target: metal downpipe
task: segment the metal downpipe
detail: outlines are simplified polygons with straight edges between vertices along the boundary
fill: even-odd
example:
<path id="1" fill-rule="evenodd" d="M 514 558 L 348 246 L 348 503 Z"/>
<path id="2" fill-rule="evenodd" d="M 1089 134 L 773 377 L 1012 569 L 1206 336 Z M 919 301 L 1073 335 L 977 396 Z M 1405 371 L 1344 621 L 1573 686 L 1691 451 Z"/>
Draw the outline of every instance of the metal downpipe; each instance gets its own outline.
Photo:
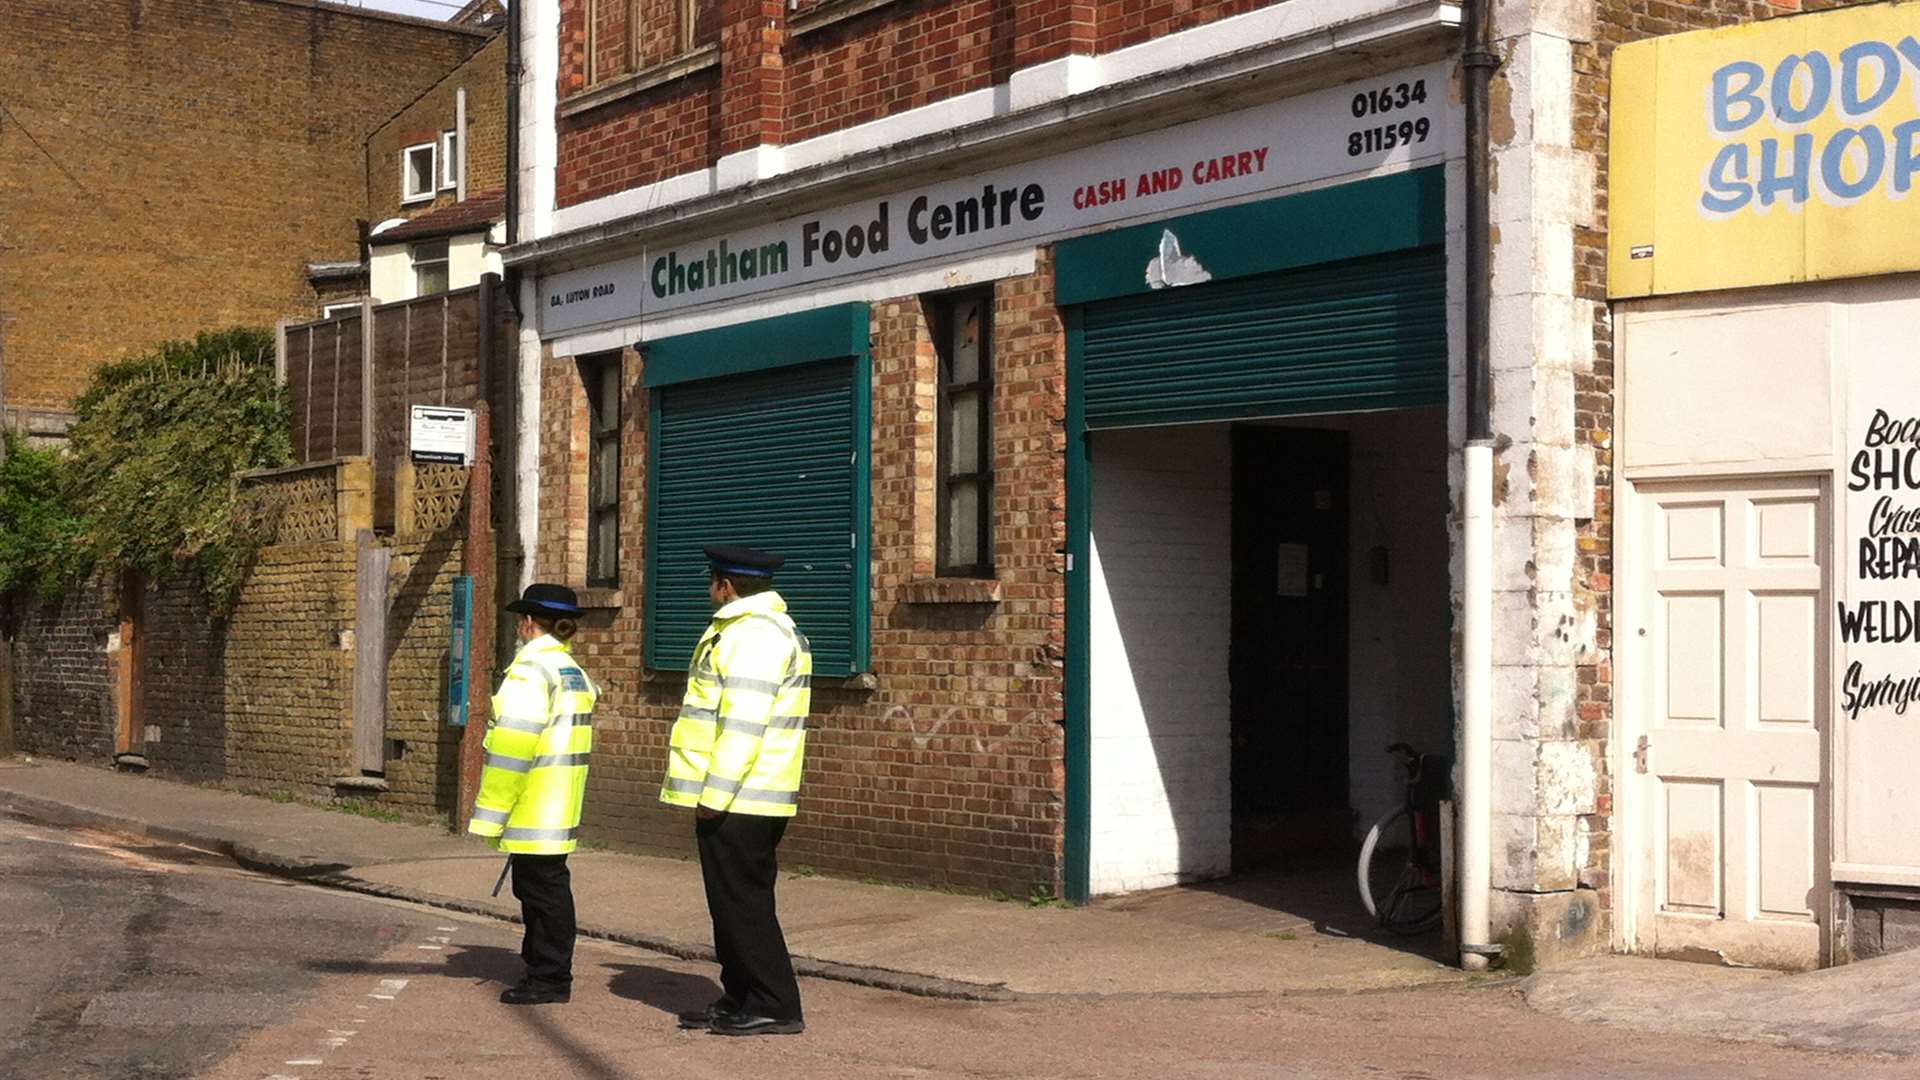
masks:
<path id="1" fill-rule="evenodd" d="M 1491 0 L 1466 0 L 1463 11 L 1467 174 L 1465 220 L 1466 327 L 1466 438 L 1463 454 L 1463 500 L 1462 725 L 1460 734 L 1459 863 L 1461 966 L 1469 970 L 1483 970 L 1500 949 L 1491 942 L 1491 725 L 1493 541 L 1493 434 L 1491 429 L 1490 316 L 1490 82 L 1499 62 L 1491 43 Z"/>

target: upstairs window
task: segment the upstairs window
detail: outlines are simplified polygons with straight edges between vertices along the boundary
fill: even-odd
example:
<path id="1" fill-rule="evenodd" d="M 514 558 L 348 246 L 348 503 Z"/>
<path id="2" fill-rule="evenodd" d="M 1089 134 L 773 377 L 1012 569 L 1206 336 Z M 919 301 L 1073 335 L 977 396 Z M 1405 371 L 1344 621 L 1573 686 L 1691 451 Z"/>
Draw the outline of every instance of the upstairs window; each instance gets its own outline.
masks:
<path id="1" fill-rule="evenodd" d="M 410 253 L 415 279 L 415 296 L 426 296 L 449 291 L 449 240 L 441 239 L 413 244 Z"/>
<path id="2" fill-rule="evenodd" d="M 415 202 L 432 199 L 436 190 L 436 145 L 431 142 L 407 147 L 402 153 L 403 202 Z"/>
<path id="3" fill-rule="evenodd" d="M 460 164 L 458 131 L 449 130 L 442 133 L 439 146 L 440 168 L 440 190 L 449 190 L 458 187 Z"/>

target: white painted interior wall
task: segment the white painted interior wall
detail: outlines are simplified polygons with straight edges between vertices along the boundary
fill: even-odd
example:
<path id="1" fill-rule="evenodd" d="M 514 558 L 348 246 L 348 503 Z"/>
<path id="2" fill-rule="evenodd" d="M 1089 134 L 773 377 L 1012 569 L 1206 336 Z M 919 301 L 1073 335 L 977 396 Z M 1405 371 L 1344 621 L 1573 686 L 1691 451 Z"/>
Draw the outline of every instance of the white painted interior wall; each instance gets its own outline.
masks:
<path id="1" fill-rule="evenodd" d="M 1447 458 L 1444 409 L 1356 415 L 1342 425 L 1349 431 L 1351 460 L 1350 581 L 1350 799 L 1355 810 L 1357 835 L 1401 800 L 1404 780 L 1383 748 L 1401 740 L 1423 751 L 1452 753 L 1452 664 L 1450 650 Z M 1380 585 L 1369 579 L 1369 553 L 1378 546 L 1387 548 L 1388 582 Z"/>
<path id="2" fill-rule="evenodd" d="M 1230 641 L 1231 443 L 1227 425 L 1102 432 L 1093 437 L 1096 457 L 1091 552 L 1090 659 L 1091 794 L 1090 885 L 1094 893 L 1134 891 L 1224 875 L 1231 863 L 1228 649 Z"/>
<path id="3" fill-rule="evenodd" d="M 1096 894 L 1131 891 L 1224 875 L 1231 870 L 1230 689 L 1232 511 L 1230 426 L 1224 424 L 1098 433 L 1095 439 L 1090 638 L 1091 759 L 1091 888 Z M 1404 740 L 1423 750 L 1448 751 L 1452 744 L 1445 410 L 1434 409 L 1310 420 L 1300 424 L 1349 432 L 1351 451 L 1350 777 L 1357 832 L 1398 802 L 1400 781 L 1383 747 Z M 1374 583 L 1367 572 L 1370 550 L 1388 549 L 1388 582 Z"/>

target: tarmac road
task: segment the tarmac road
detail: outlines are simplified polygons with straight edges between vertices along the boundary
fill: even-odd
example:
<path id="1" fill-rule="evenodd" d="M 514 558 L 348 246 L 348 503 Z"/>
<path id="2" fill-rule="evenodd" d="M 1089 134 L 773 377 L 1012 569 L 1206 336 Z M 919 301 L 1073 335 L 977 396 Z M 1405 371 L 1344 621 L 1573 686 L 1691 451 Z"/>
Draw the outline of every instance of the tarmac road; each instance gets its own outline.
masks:
<path id="1" fill-rule="evenodd" d="M 1211 1077 L 1315 1078 L 1564 1077 L 1888 1077 L 1920 1075 L 1920 1062 L 1810 1052 L 1676 1035 L 1648 1035 L 1539 1015 L 1504 987 L 1323 996 L 1220 995 L 975 1004 L 936 1001 L 826 982 L 805 982 L 810 1030 L 801 1037 L 736 1040 L 674 1030 L 672 1013 L 715 996 L 711 967 L 583 940 L 576 961 L 576 993 L 571 1005 L 515 1009 L 496 1002 L 498 990 L 519 976 L 517 927 L 254 875 L 191 849 L 0 819 L 0 942 L 8 976 L 0 985 L 0 1076 L 39 1080 L 192 1077 L 240 1080 L 702 1077 Z"/>

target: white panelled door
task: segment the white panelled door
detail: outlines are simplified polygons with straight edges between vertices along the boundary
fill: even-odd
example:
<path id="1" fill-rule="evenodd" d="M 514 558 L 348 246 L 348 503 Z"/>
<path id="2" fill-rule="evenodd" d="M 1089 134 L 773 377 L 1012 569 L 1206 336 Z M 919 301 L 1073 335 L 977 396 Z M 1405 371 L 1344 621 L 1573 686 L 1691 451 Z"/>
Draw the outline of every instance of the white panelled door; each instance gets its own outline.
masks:
<path id="1" fill-rule="evenodd" d="M 1638 488 L 1632 554 L 1639 560 L 1637 620 L 1627 644 L 1636 650 L 1638 715 L 1625 787 L 1638 801 L 1636 938 L 1643 952 L 1718 954 L 1730 962 L 1788 969 L 1814 968 L 1822 962 L 1828 883 L 1824 731 L 1828 713 L 1826 554 L 1829 535 L 1821 483 L 1816 480 L 1720 480 Z"/>

